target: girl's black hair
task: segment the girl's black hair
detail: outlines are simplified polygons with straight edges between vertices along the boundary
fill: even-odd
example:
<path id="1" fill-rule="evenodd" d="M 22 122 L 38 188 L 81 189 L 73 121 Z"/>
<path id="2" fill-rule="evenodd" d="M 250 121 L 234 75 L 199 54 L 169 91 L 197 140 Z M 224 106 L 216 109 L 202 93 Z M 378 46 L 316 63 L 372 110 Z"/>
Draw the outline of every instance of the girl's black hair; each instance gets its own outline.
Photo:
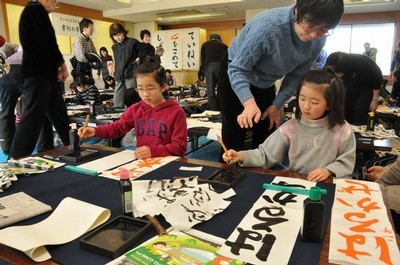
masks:
<path id="1" fill-rule="evenodd" d="M 303 21 L 309 23 L 310 26 L 324 25 L 325 28 L 330 29 L 334 29 L 339 23 L 343 14 L 344 10 L 344 5 L 343 0 L 297 0 L 295 7 L 297 10 L 297 14 L 295 20 L 299 22 Z"/>
<path id="2" fill-rule="evenodd" d="M 121 33 L 126 37 L 128 33 L 128 32 L 124 27 L 122 24 L 118 23 L 114 23 L 110 25 L 109 30 L 109 35 L 112 41 L 115 42 L 116 42 L 113 37 L 113 36 L 118 34 Z"/>
<path id="3" fill-rule="evenodd" d="M 106 47 L 102 47 L 98 50 L 100 51 L 100 56 L 103 57 L 102 53 L 101 52 L 103 51 L 107 53 L 108 56 L 108 51 Z"/>
<path id="4" fill-rule="evenodd" d="M 155 80 L 162 86 L 167 83 L 166 82 L 166 73 L 165 69 L 159 64 L 149 59 L 142 64 L 137 67 L 136 71 L 136 75 L 154 74 Z"/>
<path id="5" fill-rule="evenodd" d="M 337 125 L 341 125 L 345 123 L 345 111 L 344 107 L 345 95 L 345 88 L 342 82 L 340 77 L 336 75 L 332 68 L 327 67 L 322 70 L 312 70 L 305 74 L 302 79 L 296 93 L 296 105 L 295 116 L 297 120 L 300 120 L 302 115 L 299 105 L 299 97 L 302 86 L 306 83 L 315 85 L 317 89 L 323 93 L 326 101 L 327 101 L 327 113 L 330 130 Z"/>
<path id="6" fill-rule="evenodd" d="M 87 85 L 89 86 L 94 84 L 95 82 L 95 80 L 93 78 L 83 74 L 81 74 L 77 77 L 75 78 L 73 83 L 75 84 L 75 87 L 78 86 L 82 87 Z"/>

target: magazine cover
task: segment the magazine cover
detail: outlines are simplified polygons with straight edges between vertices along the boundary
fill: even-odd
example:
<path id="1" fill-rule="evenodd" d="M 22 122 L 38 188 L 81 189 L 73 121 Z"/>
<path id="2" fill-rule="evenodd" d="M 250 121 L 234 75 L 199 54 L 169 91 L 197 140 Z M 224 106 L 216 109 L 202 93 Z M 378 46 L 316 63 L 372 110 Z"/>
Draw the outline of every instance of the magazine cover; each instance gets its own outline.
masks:
<path id="1" fill-rule="evenodd" d="M 187 234 L 179 231 L 172 231 L 165 235 L 157 236 L 153 238 L 110 263 L 108 264 L 123 265 L 147 265 L 151 264 L 168 265 L 197 264 L 212 265 L 216 264 L 233 265 L 240 265 L 245 264 L 244 262 L 221 256 L 216 253 L 218 249 L 224 240 L 213 236 L 196 231 L 196 236 Z M 200 239 L 197 235 L 201 234 L 206 235 Z M 209 236 L 211 240 L 203 239 Z"/>

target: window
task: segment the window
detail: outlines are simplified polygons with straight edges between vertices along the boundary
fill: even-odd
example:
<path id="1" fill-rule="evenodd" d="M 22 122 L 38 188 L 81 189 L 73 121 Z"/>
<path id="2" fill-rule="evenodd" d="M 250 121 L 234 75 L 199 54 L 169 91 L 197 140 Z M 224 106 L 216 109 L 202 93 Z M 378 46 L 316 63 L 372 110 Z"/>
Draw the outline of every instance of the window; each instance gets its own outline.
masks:
<path id="1" fill-rule="evenodd" d="M 390 71 L 390 66 L 393 50 L 394 33 L 395 31 L 394 23 L 383 23 L 379 24 L 365 24 L 343 25 L 339 25 L 334 31 L 332 35 L 328 37 L 325 47 L 328 54 L 339 51 L 350 53 L 358 53 L 360 54 L 364 52 L 364 43 L 369 42 L 370 46 L 378 49 L 376 62 L 381 69 L 383 75 L 389 75 Z"/>

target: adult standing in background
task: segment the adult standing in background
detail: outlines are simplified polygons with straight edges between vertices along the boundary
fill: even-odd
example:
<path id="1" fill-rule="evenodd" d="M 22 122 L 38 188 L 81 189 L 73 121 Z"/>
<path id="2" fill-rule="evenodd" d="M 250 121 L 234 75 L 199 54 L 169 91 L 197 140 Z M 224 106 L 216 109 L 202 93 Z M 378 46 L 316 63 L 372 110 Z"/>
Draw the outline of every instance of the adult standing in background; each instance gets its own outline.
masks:
<path id="1" fill-rule="evenodd" d="M 280 122 L 281 109 L 286 101 L 294 94 L 303 74 L 310 70 L 314 61 L 324 46 L 329 31 L 337 26 L 342 16 L 344 8 L 342 0 L 297 0 L 296 4 L 286 7 L 270 9 L 259 14 L 248 22 L 237 37 L 233 39 L 232 44 L 228 49 L 228 54 L 221 60 L 220 77 L 218 88 L 222 120 L 222 134 L 226 147 L 238 150 L 244 150 L 245 144 L 246 128 L 252 128 L 252 139 L 251 148 L 255 148 L 265 140 L 272 131 L 273 126 L 278 127 Z M 275 98 L 275 83 L 280 78 L 284 78 L 281 87 Z"/>
<path id="2" fill-rule="evenodd" d="M 364 45 L 364 52 L 362 54 L 368 57 L 375 62 L 376 62 L 376 56 L 378 51 L 377 48 L 372 47 L 371 49 L 370 44 L 371 43 L 366 42 Z"/>
<path id="3" fill-rule="evenodd" d="M 396 46 L 395 50 L 393 54 L 390 70 L 390 77 L 392 80 L 394 76 L 393 75 L 395 71 L 400 69 L 400 42 L 399 40 Z"/>
<path id="4" fill-rule="evenodd" d="M 216 88 L 218 80 L 218 71 L 222 57 L 226 54 L 228 47 L 223 43 L 220 35 L 215 33 L 210 35 L 210 40 L 202 44 L 201 51 L 201 64 L 205 72 L 207 91 L 208 109 L 213 110 L 219 110 L 219 104 L 218 104 Z"/>
<path id="5" fill-rule="evenodd" d="M 68 76 L 68 71 L 62 55 L 58 47 L 55 33 L 48 14 L 55 10 L 58 6 L 58 0 L 32 0 L 28 2 L 21 15 L 19 25 L 19 37 L 24 50 L 23 55 L 22 70 L 24 82 L 24 94 L 26 98 L 26 108 L 22 118 L 17 128 L 11 147 L 9 156 L 16 159 L 25 156 L 30 155 L 33 151 L 46 115 L 55 128 L 60 138 L 64 145 L 69 145 L 69 121 L 66 107 L 63 97 L 61 85 Z M 37 66 L 40 61 L 40 67 Z"/>
<path id="6" fill-rule="evenodd" d="M 23 89 L 22 66 L 22 50 L 17 52 L 13 49 L 9 49 L 10 45 L 13 46 L 18 47 L 18 45 L 7 43 L 0 48 L 0 53 L 1 59 L 5 59 L 5 62 L 0 64 L 0 67 L 4 67 L 6 63 L 9 67 L 9 72 L 3 69 L 4 76 L 0 75 L 0 144 L 1 148 L 5 154 L 8 154 L 10 149 L 15 132 L 16 122 L 15 109 L 18 99 L 22 93 Z M 6 54 L 4 58 L 3 57 L 2 52 Z M 3 51 L 9 51 L 6 53 Z"/>
<path id="7" fill-rule="evenodd" d="M 83 18 L 79 23 L 79 26 L 81 34 L 78 38 L 74 40 L 72 48 L 72 53 L 75 57 L 77 61 L 76 67 L 73 66 L 75 71 L 74 78 L 82 74 L 87 75 L 93 77 L 92 71 L 92 67 L 86 55 L 88 53 L 92 53 L 97 54 L 95 46 L 91 38 L 93 34 L 94 30 L 94 25 L 93 21 L 87 18 Z"/>
<path id="8" fill-rule="evenodd" d="M 114 56 L 114 61 L 115 65 L 114 69 L 115 73 L 110 73 L 115 78 L 114 101 L 114 106 L 118 108 L 125 108 L 124 98 L 125 100 L 125 93 L 130 94 L 130 97 L 134 98 L 136 102 L 141 100 L 138 94 L 135 90 L 136 84 L 134 74 L 134 66 L 139 55 L 138 48 L 139 40 L 127 37 L 128 31 L 120 23 L 112 23 L 109 28 L 109 33 L 110 37 L 113 42 L 112 48 Z"/>
<path id="9" fill-rule="evenodd" d="M 107 89 L 111 87 L 113 90 L 115 83 L 114 79 L 113 77 L 109 75 L 109 69 L 112 69 L 114 64 L 113 58 L 112 56 L 108 54 L 108 52 L 107 48 L 101 46 L 100 51 L 100 56 L 102 64 L 102 67 L 98 69 L 97 73 L 98 77 L 99 81 L 100 80 L 100 76 L 101 74 L 104 84 L 104 88 Z"/>
<path id="10" fill-rule="evenodd" d="M 383 78 L 381 70 L 377 64 L 367 56 L 359 54 L 350 54 L 342 52 L 336 52 L 329 55 L 327 59 L 326 66 L 332 67 L 336 73 L 340 76 L 346 88 L 345 107 L 345 117 L 348 122 L 352 124 L 358 125 L 367 124 L 368 113 L 377 109 L 378 105 L 379 93 Z"/>
<path id="11" fill-rule="evenodd" d="M 150 58 L 149 57 L 153 60 L 154 60 L 155 54 L 155 49 L 153 45 L 151 43 L 151 34 L 149 30 L 145 29 L 140 32 L 140 37 L 142 41 L 142 42 L 138 44 L 139 54 L 139 64 L 141 64 L 145 62 L 146 58 Z"/>

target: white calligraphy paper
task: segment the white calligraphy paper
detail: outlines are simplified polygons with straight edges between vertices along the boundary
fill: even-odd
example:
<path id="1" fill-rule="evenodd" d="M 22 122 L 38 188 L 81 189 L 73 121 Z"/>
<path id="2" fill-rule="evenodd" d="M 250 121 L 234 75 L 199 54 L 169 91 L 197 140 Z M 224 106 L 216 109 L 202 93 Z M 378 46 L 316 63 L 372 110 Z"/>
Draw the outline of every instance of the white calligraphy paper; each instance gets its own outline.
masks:
<path id="1" fill-rule="evenodd" d="M 0 243 L 22 251 L 36 262 L 40 262 L 50 259 L 51 257 L 44 245 L 55 245 L 64 244 L 73 240 L 108 220 L 110 216 L 110 210 L 69 197 L 63 199 L 51 215 L 46 219 L 36 224 L 24 226 L 13 226 L 0 230 Z"/>
<path id="2" fill-rule="evenodd" d="M 80 168 L 97 171 L 98 172 L 102 172 L 104 171 L 118 166 L 129 162 L 136 159 L 134 152 L 136 151 L 132 150 L 123 150 L 123 151 L 115 153 L 99 159 L 94 160 L 78 166 L 76 167 Z"/>
<path id="3" fill-rule="evenodd" d="M 130 175 L 130 179 L 135 179 L 158 168 L 178 159 L 178 156 L 169 156 L 165 157 L 156 157 L 145 159 L 139 159 L 127 164 L 125 164 L 114 169 L 105 171 L 99 176 L 105 177 L 116 180 L 120 180 L 120 173 L 121 169 L 129 170 L 128 171 Z"/>
<path id="4" fill-rule="evenodd" d="M 332 211 L 330 240 L 329 257 L 329 262 L 337 264 L 363 264 L 367 265 L 386 264 L 400 264 L 400 256 L 399 249 L 396 242 L 396 235 L 389 220 L 379 184 L 373 182 L 361 181 L 346 179 L 341 179 L 336 181 L 336 189 L 335 198 Z"/>
<path id="5" fill-rule="evenodd" d="M 302 223 L 303 209 L 303 201 L 309 196 L 303 195 L 299 195 L 287 192 L 283 192 L 270 190 L 266 190 L 253 206 L 235 230 L 229 237 L 227 241 L 223 244 L 218 253 L 222 255 L 244 261 L 253 264 L 269 264 L 273 265 L 288 264 L 292 250 L 296 241 Z M 285 185 L 298 188 L 303 188 L 308 189 L 315 186 L 315 182 L 298 179 L 282 177 L 274 177 L 273 184 Z"/>
<path id="6" fill-rule="evenodd" d="M 149 215 L 154 216 L 161 213 L 165 218 L 175 229 L 184 231 L 189 229 L 196 224 L 208 220 L 228 207 L 231 202 L 223 200 L 236 194 L 232 191 L 219 194 L 212 190 L 210 185 L 206 184 L 198 185 L 197 181 L 197 177 L 190 177 L 173 180 L 136 180 L 132 182 L 132 186 L 134 215 L 139 216 Z"/>

